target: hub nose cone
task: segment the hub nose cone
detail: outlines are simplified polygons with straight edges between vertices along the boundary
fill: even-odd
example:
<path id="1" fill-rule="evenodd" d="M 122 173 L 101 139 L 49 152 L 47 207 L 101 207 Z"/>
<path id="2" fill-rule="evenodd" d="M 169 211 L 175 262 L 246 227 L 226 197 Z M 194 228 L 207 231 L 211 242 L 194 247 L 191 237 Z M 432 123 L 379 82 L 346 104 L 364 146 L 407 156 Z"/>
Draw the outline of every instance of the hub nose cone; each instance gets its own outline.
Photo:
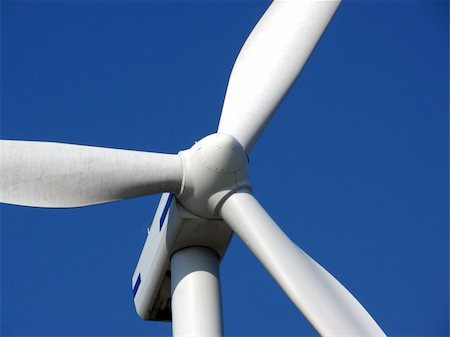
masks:
<path id="1" fill-rule="evenodd" d="M 239 142 L 232 136 L 225 134 L 214 134 L 206 137 L 197 143 L 198 149 L 198 154 L 203 164 L 208 168 L 218 173 L 234 173 L 240 170 L 246 164 L 248 160 L 244 150 Z"/>
<path id="2" fill-rule="evenodd" d="M 245 151 L 239 142 L 232 136 L 225 134 L 212 134 L 202 139 L 189 149 L 180 153 L 183 163 L 183 183 L 182 190 L 178 198 L 184 207 L 192 213 L 205 218 L 218 218 L 217 209 L 223 199 L 233 191 L 244 187 L 250 188 L 248 181 L 248 160 Z"/>

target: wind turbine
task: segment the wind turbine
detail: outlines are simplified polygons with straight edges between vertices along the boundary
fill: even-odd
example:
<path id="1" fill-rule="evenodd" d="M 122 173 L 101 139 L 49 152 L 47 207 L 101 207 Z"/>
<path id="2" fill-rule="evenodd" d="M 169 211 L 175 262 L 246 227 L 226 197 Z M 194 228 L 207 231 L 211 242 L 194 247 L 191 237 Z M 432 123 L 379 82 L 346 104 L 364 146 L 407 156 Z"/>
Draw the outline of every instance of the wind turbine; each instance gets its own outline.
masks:
<path id="1" fill-rule="evenodd" d="M 41 142 L 1 141 L 1 202 L 38 207 L 80 207 L 162 192 L 170 192 L 176 195 L 177 204 L 194 216 L 211 221 L 222 219 L 250 248 L 295 304 L 322 335 L 385 335 L 361 305 L 340 283 L 289 240 L 252 195 L 248 175 L 248 156 L 285 95 L 297 77 L 337 8 L 340 2 L 290 1 L 275 1 L 252 32 L 242 50 L 231 75 L 217 133 L 204 138 L 189 149 L 176 155 L 140 152 Z M 218 258 L 203 249 L 183 247 L 172 252 L 172 276 L 187 266 L 197 270 L 199 265 L 205 265 L 212 278 L 188 280 L 196 287 L 202 282 L 209 282 L 208 299 L 218 298 L 217 278 Z M 187 292 L 176 293 L 191 273 L 192 269 L 172 285 L 175 335 L 194 334 L 217 335 L 221 330 L 220 308 L 196 307 L 194 317 L 208 310 L 209 315 L 217 320 L 206 332 L 203 326 L 186 322 L 178 312 L 184 313 L 193 300 L 183 304 L 177 300 L 187 298 Z M 137 295 L 141 283 L 143 279 L 133 282 Z"/>

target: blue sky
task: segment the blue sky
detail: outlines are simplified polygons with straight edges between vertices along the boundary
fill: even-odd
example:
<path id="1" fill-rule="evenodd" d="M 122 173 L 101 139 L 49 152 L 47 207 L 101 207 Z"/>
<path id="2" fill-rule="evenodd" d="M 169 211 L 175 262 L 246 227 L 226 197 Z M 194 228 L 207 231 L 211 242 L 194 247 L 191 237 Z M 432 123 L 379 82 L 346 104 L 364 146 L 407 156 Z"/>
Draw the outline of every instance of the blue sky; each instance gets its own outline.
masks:
<path id="1" fill-rule="evenodd" d="M 448 1 L 373 1 L 365 2 L 347 1 L 343 3 L 302 74 L 251 155 L 250 175 L 255 195 L 289 236 L 344 284 L 370 312 L 389 336 L 440 336 L 449 335 L 448 118 Z M 42 140 L 171 153 L 184 149 L 216 129 L 228 78 L 235 59 L 249 32 L 267 7 L 268 1 L 1 1 L 1 138 L 8 139 Z M 146 336 L 171 335 L 170 324 L 141 321 L 134 311 L 130 281 L 159 199 L 158 195 L 93 207 L 63 210 L 36 209 L 5 205 L 1 206 L 1 336 L 117 335 Z M 308 336 L 316 333 L 238 238 L 234 238 L 221 267 L 225 334 L 229 336 Z"/>

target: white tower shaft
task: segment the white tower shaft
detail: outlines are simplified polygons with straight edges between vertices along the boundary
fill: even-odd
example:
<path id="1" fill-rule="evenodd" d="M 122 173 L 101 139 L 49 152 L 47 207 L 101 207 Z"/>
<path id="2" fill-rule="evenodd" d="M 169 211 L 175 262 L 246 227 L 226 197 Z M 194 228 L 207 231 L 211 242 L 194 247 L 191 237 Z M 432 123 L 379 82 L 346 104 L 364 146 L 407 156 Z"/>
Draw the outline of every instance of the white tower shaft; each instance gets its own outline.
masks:
<path id="1" fill-rule="evenodd" d="M 211 249 L 200 247 L 190 247 L 179 250 L 172 256 L 171 263 L 172 311 L 172 321 L 173 337 L 180 337 L 195 336 L 202 337 L 219 337 L 223 336 L 219 270 L 219 259 L 216 253 Z"/>

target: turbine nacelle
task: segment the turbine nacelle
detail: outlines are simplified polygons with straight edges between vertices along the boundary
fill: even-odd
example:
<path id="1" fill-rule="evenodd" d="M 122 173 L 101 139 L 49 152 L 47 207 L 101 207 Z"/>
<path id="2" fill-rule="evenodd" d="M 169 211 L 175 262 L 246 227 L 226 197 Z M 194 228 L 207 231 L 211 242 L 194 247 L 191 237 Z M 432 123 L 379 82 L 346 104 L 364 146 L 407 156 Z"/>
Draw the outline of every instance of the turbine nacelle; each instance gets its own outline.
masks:
<path id="1" fill-rule="evenodd" d="M 194 144 L 190 149 L 179 152 L 183 165 L 183 180 L 181 189 L 178 198 L 183 206 L 192 213 L 207 219 L 217 219 L 221 217 L 218 214 L 218 210 L 227 197 L 235 191 L 242 189 L 250 190 L 251 188 L 248 178 L 248 158 L 244 149 L 238 141 L 233 137 L 227 134 L 220 133 L 216 133 L 207 136 Z"/>

